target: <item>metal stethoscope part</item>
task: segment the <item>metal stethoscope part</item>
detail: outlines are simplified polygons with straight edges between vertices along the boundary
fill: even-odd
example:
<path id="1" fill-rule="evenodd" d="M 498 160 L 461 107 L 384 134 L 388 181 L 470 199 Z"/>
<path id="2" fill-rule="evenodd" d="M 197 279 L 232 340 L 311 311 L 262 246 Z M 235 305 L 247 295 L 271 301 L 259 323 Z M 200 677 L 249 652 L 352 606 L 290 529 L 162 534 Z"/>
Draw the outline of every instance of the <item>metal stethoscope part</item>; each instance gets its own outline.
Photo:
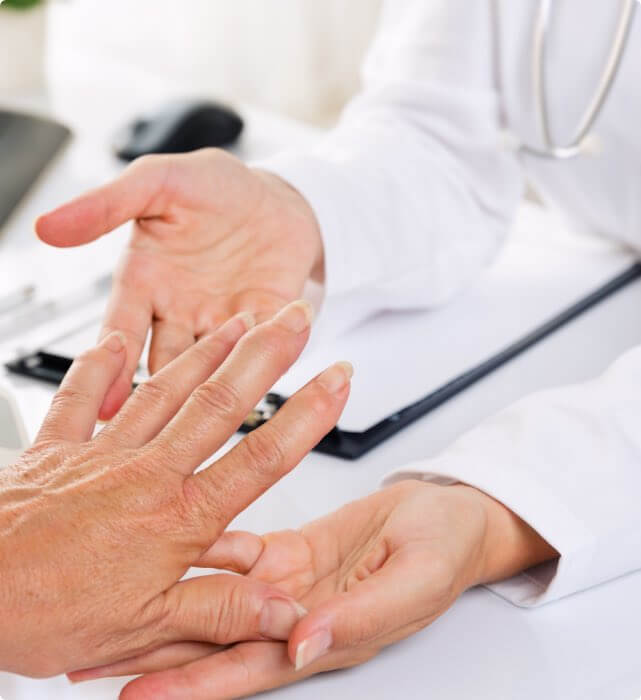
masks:
<path id="1" fill-rule="evenodd" d="M 601 111 L 616 78 L 629 37 L 638 0 L 623 0 L 620 16 L 611 50 L 594 94 L 577 125 L 570 141 L 565 145 L 555 143 L 551 134 L 547 94 L 546 58 L 547 54 L 550 22 L 553 0 L 540 0 L 540 6 L 533 33 L 532 62 L 533 80 L 538 122 L 542 145 L 538 147 L 522 144 L 518 148 L 524 153 L 542 158 L 555 159 L 570 159 L 589 151 L 590 133 Z"/>

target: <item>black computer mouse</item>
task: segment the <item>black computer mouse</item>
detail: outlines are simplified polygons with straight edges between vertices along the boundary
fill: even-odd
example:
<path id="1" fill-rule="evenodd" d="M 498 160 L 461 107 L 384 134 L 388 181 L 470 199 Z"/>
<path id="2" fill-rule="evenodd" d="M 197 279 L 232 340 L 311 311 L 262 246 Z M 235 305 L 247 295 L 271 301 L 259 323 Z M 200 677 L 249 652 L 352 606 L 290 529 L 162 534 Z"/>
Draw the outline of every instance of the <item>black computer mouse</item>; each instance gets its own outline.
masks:
<path id="1" fill-rule="evenodd" d="M 244 125 L 241 117 L 232 109 L 221 104 L 207 101 L 187 100 L 169 104 L 152 114 L 138 119 L 127 125 L 115 136 L 113 145 L 115 153 L 119 158 L 129 161 L 143 155 L 155 153 L 183 153 L 206 147 L 224 147 L 233 144 L 241 134 Z"/>

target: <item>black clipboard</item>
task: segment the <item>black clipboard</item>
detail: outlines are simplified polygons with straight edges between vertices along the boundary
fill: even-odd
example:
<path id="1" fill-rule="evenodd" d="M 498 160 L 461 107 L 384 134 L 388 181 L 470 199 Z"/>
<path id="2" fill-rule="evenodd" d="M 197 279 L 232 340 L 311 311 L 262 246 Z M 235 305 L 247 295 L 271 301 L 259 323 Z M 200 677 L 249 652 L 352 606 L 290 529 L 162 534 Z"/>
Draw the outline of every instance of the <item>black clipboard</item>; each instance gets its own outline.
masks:
<path id="1" fill-rule="evenodd" d="M 361 432 L 345 431 L 336 426 L 314 449 L 318 452 L 350 460 L 359 458 L 415 421 L 434 410 L 455 396 L 509 362 L 615 293 L 641 278 L 641 263 L 635 263 L 624 271 L 588 295 L 556 315 L 501 351 L 449 381 L 436 390 L 383 419 Z M 71 358 L 40 351 L 19 358 L 6 364 L 7 369 L 13 373 L 57 384 L 61 381 L 72 362 Z M 251 413 L 239 428 L 240 432 L 248 433 L 266 423 L 286 401 L 286 397 L 276 393 L 269 393 L 262 404 Z"/>

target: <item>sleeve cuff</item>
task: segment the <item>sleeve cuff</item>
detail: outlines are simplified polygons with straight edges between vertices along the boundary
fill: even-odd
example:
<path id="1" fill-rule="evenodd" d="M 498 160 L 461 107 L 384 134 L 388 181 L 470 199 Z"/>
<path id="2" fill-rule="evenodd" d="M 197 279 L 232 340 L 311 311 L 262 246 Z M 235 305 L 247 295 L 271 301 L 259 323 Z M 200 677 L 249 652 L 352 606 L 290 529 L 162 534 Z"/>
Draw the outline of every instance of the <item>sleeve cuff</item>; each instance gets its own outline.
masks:
<path id="1" fill-rule="evenodd" d="M 341 184 L 340 180 L 347 180 L 344 173 L 330 161 L 310 155 L 297 154 L 285 152 L 266 160 L 252 163 L 251 166 L 269 171 L 279 176 L 297 190 L 309 203 L 317 217 L 323 241 L 325 261 L 325 290 L 328 297 L 339 296 L 352 290 L 359 285 L 358 275 L 349 263 L 351 257 L 349 248 L 350 240 L 343 232 L 349 229 L 350 223 L 344 219 L 352 207 L 346 200 L 350 199 L 350 188 L 346 182 Z"/>
<path id="2" fill-rule="evenodd" d="M 585 587 L 586 573 L 584 569 L 590 557 L 574 557 L 576 553 L 590 548 L 590 537 L 583 526 L 559 503 L 549 489 L 544 489 L 521 472 L 504 472 L 497 476 L 495 465 L 490 471 L 489 465 L 483 465 L 481 455 L 476 454 L 474 467 L 470 469 L 471 459 L 461 460 L 449 455 L 440 458 L 409 465 L 403 469 L 392 473 L 384 479 L 383 486 L 403 480 L 414 479 L 445 485 L 461 482 L 479 489 L 502 503 L 531 526 L 562 555 L 560 559 L 534 567 L 506 580 L 487 585 L 488 589 L 515 605 L 522 607 L 535 607 L 568 595 Z"/>

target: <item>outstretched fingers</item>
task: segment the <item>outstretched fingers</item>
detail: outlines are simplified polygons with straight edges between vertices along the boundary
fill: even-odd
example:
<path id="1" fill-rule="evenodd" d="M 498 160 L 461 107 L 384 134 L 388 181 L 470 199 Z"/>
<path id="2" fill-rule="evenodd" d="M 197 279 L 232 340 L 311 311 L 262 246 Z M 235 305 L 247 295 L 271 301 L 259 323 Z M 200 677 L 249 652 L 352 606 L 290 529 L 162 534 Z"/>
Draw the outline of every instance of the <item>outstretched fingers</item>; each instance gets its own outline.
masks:
<path id="1" fill-rule="evenodd" d="M 243 337 L 219 368 L 203 383 L 195 389 L 184 405 L 150 445 L 161 459 L 186 475 L 190 474 L 234 434 L 250 412 L 298 357 L 308 340 L 312 313 L 308 303 L 300 301 L 289 305 L 273 319 L 254 328 Z"/>
<path id="2" fill-rule="evenodd" d="M 140 447 L 154 438 L 178 412 L 194 390 L 209 378 L 227 357 L 240 339 L 254 324 L 253 315 L 242 313 L 228 321 L 212 334 L 206 336 L 136 389 L 118 414 L 102 432 L 103 437 L 126 447 Z"/>

